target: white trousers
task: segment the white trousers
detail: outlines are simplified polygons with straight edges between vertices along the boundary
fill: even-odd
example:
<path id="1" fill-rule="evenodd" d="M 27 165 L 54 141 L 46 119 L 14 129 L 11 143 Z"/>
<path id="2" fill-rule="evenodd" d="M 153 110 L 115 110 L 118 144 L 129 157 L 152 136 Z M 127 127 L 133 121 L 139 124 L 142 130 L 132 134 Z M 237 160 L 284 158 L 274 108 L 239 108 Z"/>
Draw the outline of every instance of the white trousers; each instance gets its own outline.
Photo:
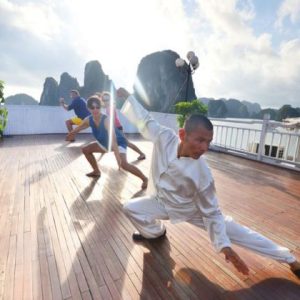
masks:
<path id="1" fill-rule="evenodd" d="M 140 233 L 146 238 L 154 238 L 160 236 L 165 231 L 165 227 L 161 220 L 168 220 L 169 217 L 163 204 L 157 201 L 157 198 L 146 196 L 133 199 L 126 203 L 123 207 L 124 212 Z M 231 242 L 258 253 L 262 255 L 284 263 L 291 263 L 296 261 L 295 257 L 290 253 L 289 249 L 278 245 L 269 239 L 245 226 L 236 223 L 231 217 L 227 216 L 225 218 L 226 232 Z M 202 217 L 196 214 L 192 219 L 186 221 L 190 223 L 205 230 L 205 228 Z"/>

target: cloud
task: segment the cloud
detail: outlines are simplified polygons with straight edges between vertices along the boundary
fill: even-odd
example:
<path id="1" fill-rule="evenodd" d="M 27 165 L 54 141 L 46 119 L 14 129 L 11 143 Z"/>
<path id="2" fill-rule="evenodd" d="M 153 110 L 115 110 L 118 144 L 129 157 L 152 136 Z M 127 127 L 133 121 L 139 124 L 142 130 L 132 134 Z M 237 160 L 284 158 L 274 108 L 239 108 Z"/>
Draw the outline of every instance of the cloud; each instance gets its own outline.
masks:
<path id="1" fill-rule="evenodd" d="M 289 18 L 292 23 L 295 24 L 300 20 L 300 0 L 285 0 L 281 5 L 277 13 L 277 19 L 275 23 L 276 27 L 282 29 L 284 20 L 287 18 Z"/>
<path id="2" fill-rule="evenodd" d="M 18 28 L 19 30 L 29 32 L 32 34 L 37 36 L 38 38 L 47 40 L 54 39 L 59 33 L 61 25 L 61 21 L 58 17 L 54 11 L 54 5 L 51 5 L 51 1 L 23 1 L 22 5 L 6 0 L 2 0 L 0 4 L 1 16 L 1 23 L 8 24 L 12 27 Z"/>
<path id="3" fill-rule="evenodd" d="M 194 21 L 195 22 L 200 13 L 198 24 L 199 35 L 194 33 L 195 45 L 203 45 L 199 49 L 201 62 L 199 71 L 194 74 L 194 81 L 200 96 L 220 98 L 231 98 L 242 99 L 260 103 L 264 106 L 279 107 L 286 103 L 296 106 L 300 106 L 299 96 L 299 86 L 296 81 L 300 79 L 299 50 L 298 40 L 283 41 L 277 51 L 272 44 L 272 35 L 266 32 L 256 35 L 250 25 L 256 14 L 250 2 L 248 6 L 243 6 L 239 10 L 237 1 L 225 1 L 220 5 L 219 1 L 198 1 L 199 8 Z M 202 30 L 203 27 L 209 32 L 204 43 L 205 34 Z"/>

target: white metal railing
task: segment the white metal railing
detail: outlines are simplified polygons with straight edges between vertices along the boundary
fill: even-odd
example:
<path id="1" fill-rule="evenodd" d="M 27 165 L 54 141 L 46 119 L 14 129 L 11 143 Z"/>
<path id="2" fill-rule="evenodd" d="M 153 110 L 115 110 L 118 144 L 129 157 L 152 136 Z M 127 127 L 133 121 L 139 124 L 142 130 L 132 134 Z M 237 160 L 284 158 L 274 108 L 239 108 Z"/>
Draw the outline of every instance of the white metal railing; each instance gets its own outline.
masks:
<path id="1" fill-rule="evenodd" d="M 250 120 L 211 119 L 214 124 L 214 138 L 211 145 L 212 149 L 224 152 L 228 152 L 234 154 L 261 161 L 297 170 L 300 171 L 300 133 L 298 132 L 289 130 L 287 125 L 280 122 L 270 121 L 268 115 L 262 120 Z"/>
<path id="2" fill-rule="evenodd" d="M 300 133 L 287 130 L 286 125 L 280 122 L 270 121 L 267 117 L 263 120 L 223 119 L 218 119 L 210 118 L 214 125 L 214 138 L 211 147 L 214 150 L 226 152 L 236 155 L 241 155 L 248 158 L 299 170 L 300 170 Z M 66 112 L 60 107 L 55 107 L 32 105 L 5 105 L 8 109 L 8 123 L 4 133 L 5 135 L 66 133 L 65 120 L 73 116 L 73 112 Z M 177 131 L 178 127 L 175 114 L 170 114 L 151 112 L 152 116 L 160 123 Z M 137 127 L 131 124 L 122 114 L 118 114 L 126 133 L 138 133 Z M 83 132 L 90 132 L 89 128 Z"/>
<path id="3" fill-rule="evenodd" d="M 56 106 L 23 105 L 5 105 L 8 110 L 8 121 L 7 126 L 4 132 L 5 135 L 15 135 L 38 134 L 67 133 L 67 129 L 64 121 L 74 116 L 75 116 L 73 111 L 65 111 L 62 107 Z M 175 115 L 155 112 L 151 113 L 155 119 L 162 124 L 171 128 L 178 129 Z M 124 133 L 138 133 L 138 129 L 127 120 L 125 116 L 119 113 L 120 120 L 124 129 Z M 91 129 L 87 129 L 83 132 L 91 132 Z"/>
<path id="4" fill-rule="evenodd" d="M 8 119 L 7 126 L 4 132 L 5 135 L 16 135 L 39 134 L 67 133 L 67 129 L 65 124 L 65 120 L 69 119 L 75 116 L 73 111 L 65 111 L 62 107 L 56 106 L 23 105 L 6 105 L 8 112 Z M 137 129 L 132 125 L 122 116 L 120 116 L 123 125 L 126 132 L 137 132 Z M 85 133 L 90 133 L 91 129 L 89 128 L 83 131 Z"/>

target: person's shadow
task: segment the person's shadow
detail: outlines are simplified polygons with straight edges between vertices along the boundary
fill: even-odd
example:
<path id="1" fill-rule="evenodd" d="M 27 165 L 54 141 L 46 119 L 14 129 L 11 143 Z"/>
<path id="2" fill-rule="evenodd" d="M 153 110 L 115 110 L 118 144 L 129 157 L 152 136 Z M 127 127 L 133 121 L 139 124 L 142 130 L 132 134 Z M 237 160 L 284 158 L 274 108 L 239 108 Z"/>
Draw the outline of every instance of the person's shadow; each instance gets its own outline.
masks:
<path id="1" fill-rule="evenodd" d="M 102 175 L 100 179 L 94 179 L 83 189 L 78 188 L 79 194 L 70 206 L 71 221 L 68 226 L 76 232 L 80 240 L 81 245 L 74 258 L 72 266 L 62 288 L 68 290 L 68 285 L 73 279 L 73 275 L 78 259 L 82 265 L 85 265 L 89 275 L 86 279 L 93 299 L 124 299 L 129 296 L 132 291 L 127 286 L 123 287 L 124 281 L 129 280 L 128 273 L 129 264 L 128 260 L 133 246 L 131 239 L 130 229 L 128 225 L 129 221 L 123 213 L 121 200 L 123 188 L 126 183 L 127 174 L 114 169 L 104 166 L 101 167 Z M 75 299 L 77 294 L 75 290 L 70 289 L 71 295 Z M 137 296 L 137 291 L 134 291 L 133 299 Z"/>
<path id="2" fill-rule="evenodd" d="M 146 247 L 149 251 L 144 251 L 143 260 L 143 269 L 142 280 L 141 299 L 204 299 L 202 300 L 218 299 L 221 292 L 217 285 L 213 284 L 200 273 L 194 270 L 187 268 L 184 269 L 177 266 L 175 260 L 170 256 L 171 246 L 168 237 L 154 241 L 141 243 L 140 247 Z M 196 275 L 199 273 L 203 277 L 201 281 Z M 196 273 L 192 276 L 187 273 L 192 271 Z"/>
<path id="3" fill-rule="evenodd" d="M 54 149 L 55 153 L 48 154 L 46 150 L 42 155 L 44 156 L 40 159 L 36 159 L 32 162 L 28 163 L 21 167 L 21 169 L 26 169 L 29 167 L 35 169 L 34 173 L 24 180 L 24 184 L 32 184 L 37 183 L 43 179 L 51 174 L 55 173 L 67 167 L 80 156 L 82 155 L 81 147 L 75 146 L 68 146 L 63 145 L 58 147 Z"/>
<path id="4" fill-rule="evenodd" d="M 40 136 L 38 140 L 39 150 L 38 156 L 42 158 L 38 159 L 34 156 L 28 158 L 28 162 L 20 167 L 21 170 L 31 168 L 34 172 L 25 178 L 23 185 L 37 183 L 46 177 L 68 167 L 79 157 L 83 155 L 81 148 L 86 145 L 90 143 L 92 139 L 90 134 L 82 134 L 78 139 L 75 144 L 61 140 L 57 140 L 57 135 L 50 135 Z M 57 143 L 59 146 L 54 147 Z"/>
<path id="5" fill-rule="evenodd" d="M 290 280 L 279 278 L 272 278 L 266 279 L 254 284 L 249 284 L 249 288 L 243 288 L 232 291 L 225 289 L 216 283 L 212 282 L 203 274 L 199 271 L 185 266 L 178 256 L 175 256 L 176 261 L 169 255 L 172 251 L 170 243 L 167 237 L 163 239 L 155 241 L 140 243 L 140 247 L 145 247 L 149 251 L 144 251 L 143 258 L 143 269 L 142 278 L 141 299 L 190 299 L 205 300 L 234 299 L 241 300 L 247 299 L 251 300 L 256 299 L 276 299 L 281 300 L 300 299 L 300 285 Z"/>

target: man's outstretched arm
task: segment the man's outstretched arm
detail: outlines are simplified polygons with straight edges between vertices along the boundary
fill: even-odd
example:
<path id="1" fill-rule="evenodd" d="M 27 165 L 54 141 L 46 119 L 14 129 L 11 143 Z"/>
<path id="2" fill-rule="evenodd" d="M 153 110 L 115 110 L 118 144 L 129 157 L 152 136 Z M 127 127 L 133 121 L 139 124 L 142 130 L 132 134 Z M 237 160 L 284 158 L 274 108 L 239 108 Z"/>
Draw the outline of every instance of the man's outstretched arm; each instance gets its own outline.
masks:
<path id="1" fill-rule="evenodd" d="M 231 242 L 226 232 L 226 226 L 224 218 L 218 204 L 218 200 L 215 194 L 214 184 L 210 184 L 207 188 L 201 191 L 202 192 L 198 191 L 199 198 L 196 204 L 198 208 L 201 212 L 203 219 L 204 225 L 209 235 L 211 241 L 216 251 L 223 253 L 227 262 L 231 262 L 237 270 L 245 275 L 249 273 L 248 267 L 235 251 L 231 247 Z"/>
<path id="2" fill-rule="evenodd" d="M 128 119 L 128 120 L 134 124 L 145 138 L 150 140 L 154 142 L 158 138 L 161 131 L 166 130 L 166 127 L 161 125 L 151 117 L 151 114 L 136 100 L 134 96 L 130 94 L 127 90 L 123 88 L 118 88 L 117 93 L 118 97 L 124 101 L 125 101 L 121 110 L 121 111 Z"/>
<path id="3" fill-rule="evenodd" d="M 67 111 L 69 110 L 68 107 L 69 107 L 66 103 L 65 105 L 64 98 L 61 97 L 59 100 L 61 106 Z"/>

